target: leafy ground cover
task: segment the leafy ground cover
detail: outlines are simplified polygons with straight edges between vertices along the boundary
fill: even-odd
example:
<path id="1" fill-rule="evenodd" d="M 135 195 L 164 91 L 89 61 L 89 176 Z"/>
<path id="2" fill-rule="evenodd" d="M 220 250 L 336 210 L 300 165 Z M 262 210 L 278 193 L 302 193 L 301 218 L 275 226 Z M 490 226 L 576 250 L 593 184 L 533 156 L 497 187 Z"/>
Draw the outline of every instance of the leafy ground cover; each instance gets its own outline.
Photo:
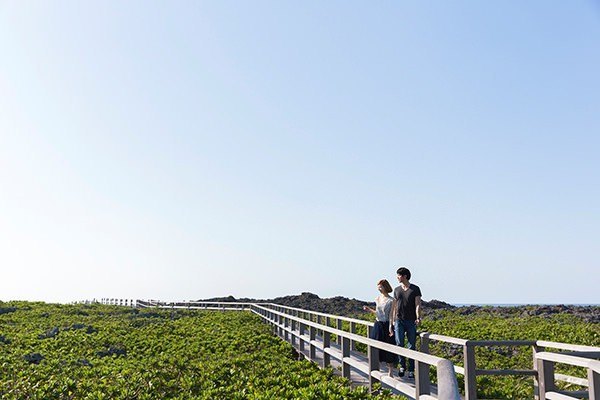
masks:
<path id="1" fill-rule="evenodd" d="M 332 370 L 322 370 L 308 361 L 297 361 L 291 346 L 275 337 L 259 317 L 247 312 L 228 312 L 152 310 L 139 310 L 113 306 L 93 305 L 63 305 L 23 302 L 0 303 L 0 399 L 277 399 L 383 399 L 392 397 L 385 391 L 374 397 L 363 387 L 351 388 L 346 380 L 333 375 Z"/>

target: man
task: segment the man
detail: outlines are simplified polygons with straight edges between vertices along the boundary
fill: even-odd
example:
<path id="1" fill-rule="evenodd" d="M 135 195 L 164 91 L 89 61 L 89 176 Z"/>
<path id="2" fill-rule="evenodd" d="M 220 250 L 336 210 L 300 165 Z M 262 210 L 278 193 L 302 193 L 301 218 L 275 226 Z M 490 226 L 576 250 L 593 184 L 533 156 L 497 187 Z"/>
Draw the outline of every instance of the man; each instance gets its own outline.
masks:
<path id="1" fill-rule="evenodd" d="M 404 347 L 405 343 L 405 334 L 408 342 L 407 349 L 416 350 L 416 327 L 421 323 L 421 291 L 419 287 L 409 282 L 411 274 L 408 268 L 404 267 L 400 267 L 397 271 L 397 277 L 400 285 L 394 289 L 393 297 L 394 301 L 390 315 L 390 321 L 394 321 L 393 325 L 390 323 L 389 333 L 391 337 L 395 332 L 395 341 L 398 346 Z M 404 377 L 407 365 L 405 357 L 400 356 L 400 361 L 399 376 Z M 414 360 L 409 358 L 408 369 L 408 378 L 414 378 Z"/>

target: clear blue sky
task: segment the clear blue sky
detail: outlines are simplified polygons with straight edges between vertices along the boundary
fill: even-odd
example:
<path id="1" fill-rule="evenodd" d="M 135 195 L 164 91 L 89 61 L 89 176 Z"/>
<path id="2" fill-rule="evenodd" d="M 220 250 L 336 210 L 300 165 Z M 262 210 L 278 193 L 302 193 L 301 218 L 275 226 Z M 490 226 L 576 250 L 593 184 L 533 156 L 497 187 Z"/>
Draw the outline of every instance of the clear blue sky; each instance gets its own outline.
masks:
<path id="1" fill-rule="evenodd" d="M 67 301 L 105 297 L 183 300 L 222 296 L 267 298 L 310 291 L 323 297 L 340 296 L 373 299 L 379 278 L 395 281 L 395 268 L 408 265 L 426 300 L 437 299 L 455 303 L 600 303 L 600 5 L 593 1 L 543 1 L 362 2 L 200 1 L 0 1 L 0 299 Z"/>

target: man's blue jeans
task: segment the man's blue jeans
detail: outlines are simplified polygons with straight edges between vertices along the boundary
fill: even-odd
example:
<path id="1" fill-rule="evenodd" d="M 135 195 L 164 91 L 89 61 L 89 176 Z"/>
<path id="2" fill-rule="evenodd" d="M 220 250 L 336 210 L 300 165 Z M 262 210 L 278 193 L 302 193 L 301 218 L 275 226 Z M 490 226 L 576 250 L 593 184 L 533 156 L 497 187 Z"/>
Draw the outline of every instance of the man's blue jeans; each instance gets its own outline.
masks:
<path id="1" fill-rule="evenodd" d="M 396 320 L 394 323 L 394 329 L 396 344 L 401 347 L 404 347 L 405 343 L 405 334 L 408 341 L 407 349 L 416 350 L 416 326 L 415 321 L 411 320 Z M 406 358 L 400 355 L 400 367 L 406 370 Z M 408 369 L 409 372 L 414 372 L 414 360 L 409 358 Z"/>

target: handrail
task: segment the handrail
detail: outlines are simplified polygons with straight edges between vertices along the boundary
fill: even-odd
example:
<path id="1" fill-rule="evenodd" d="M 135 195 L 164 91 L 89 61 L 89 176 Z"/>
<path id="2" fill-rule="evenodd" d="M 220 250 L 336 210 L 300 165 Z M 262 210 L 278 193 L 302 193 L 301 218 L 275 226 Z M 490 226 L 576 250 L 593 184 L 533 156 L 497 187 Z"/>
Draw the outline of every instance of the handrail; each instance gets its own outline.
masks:
<path id="1" fill-rule="evenodd" d="M 445 358 L 440 357 L 401 347 L 348 332 L 324 325 L 308 320 L 263 307 L 255 304 L 254 307 L 268 311 L 284 317 L 290 320 L 302 323 L 307 326 L 316 328 L 329 333 L 345 337 L 366 345 L 407 357 L 426 363 L 430 365 L 434 365 Z"/>
<path id="2" fill-rule="evenodd" d="M 556 349 L 571 351 L 586 352 L 592 352 L 600 350 L 598 347 L 583 345 L 569 344 L 557 342 L 537 340 L 536 342 L 537 346 L 544 347 L 548 347 Z"/>
<path id="3" fill-rule="evenodd" d="M 600 361 L 593 359 L 565 354 L 550 352 L 537 352 L 535 356 L 540 383 L 539 388 L 539 396 L 541 400 L 552 399 L 576 399 L 583 395 L 593 400 L 600 398 Z M 588 392 L 574 391 L 558 391 L 555 384 L 554 363 L 562 363 L 587 369 Z"/>
<path id="4" fill-rule="evenodd" d="M 531 346 L 536 345 L 536 340 L 467 340 L 468 344 L 475 346 Z"/>
<path id="5" fill-rule="evenodd" d="M 267 307 L 255 304 L 252 307 L 253 311 L 277 326 L 281 329 L 289 325 L 299 324 L 297 332 L 294 328 L 284 330 L 286 334 L 291 334 L 303 341 L 303 330 L 311 327 L 308 341 L 311 347 L 310 356 L 314 359 L 315 341 L 315 332 L 320 329 L 323 333 L 323 345 L 321 349 L 324 353 L 324 366 L 330 364 L 328 358 L 332 356 L 337 357 L 342 364 L 343 375 L 349 378 L 349 371 L 345 364 L 349 364 L 349 341 L 352 340 L 367 346 L 368 368 L 370 387 L 376 378 L 380 378 L 381 382 L 394 387 L 396 382 L 390 384 L 389 380 L 383 379 L 379 370 L 379 358 L 378 351 L 383 350 L 415 360 L 416 372 L 414 393 L 401 392 L 412 395 L 416 398 L 430 394 L 429 370 L 428 366 L 435 366 L 437 370 L 438 384 L 438 399 L 458 400 L 460 397 L 453 365 L 449 360 L 443 358 L 393 345 L 351 333 Z M 329 339 L 331 334 L 337 335 L 343 339 L 342 351 L 338 358 L 335 352 L 327 351 L 330 347 Z"/>
<path id="6" fill-rule="evenodd" d="M 422 340 L 421 345 L 421 351 L 429 351 L 429 341 L 434 340 L 458 345 L 463 347 L 464 367 L 454 366 L 455 372 L 465 376 L 465 400 L 476 400 L 476 376 L 485 375 L 504 375 L 533 376 L 535 380 L 535 386 L 540 386 L 540 379 L 538 371 L 537 354 L 543 354 L 540 350 L 547 348 L 569 351 L 569 354 L 562 354 L 561 356 L 569 356 L 582 359 L 589 359 L 597 356 L 600 348 L 592 346 L 568 344 L 557 342 L 537 340 L 467 340 L 425 332 L 420 335 Z M 534 360 L 533 365 L 533 369 L 521 370 L 504 369 L 502 370 L 495 369 L 491 370 L 477 369 L 475 354 L 475 346 L 532 346 L 534 350 L 533 355 Z M 590 387 L 590 380 L 562 374 L 553 374 L 552 379 L 568 382 Z M 548 353 L 556 355 L 561 353 Z M 600 394 L 600 387 L 598 391 Z"/>
<path id="7" fill-rule="evenodd" d="M 432 334 L 428 332 L 424 332 L 420 334 L 421 338 L 426 338 L 430 339 L 459 345 L 463 346 L 467 343 L 466 339 L 457 338 L 443 335 L 436 334 Z"/>
<path id="8" fill-rule="evenodd" d="M 369 321 L 348 317 L 330 314 L 314 311 L 293 307 L 281 305 L 274 303 L 261 303 L 266 304 L 287 309 L 315 315 L 323 317 L 328 317 L 334 319 L 361 324 L 367 326 L 372 326 L 375 324 Z"/>
<path id="9" fill-rule="evenodd" d="M 181 302 L 166 302 L 150 300 L 146 301 L 142 300 L 137 300 L 137 302 L 143 305 L 145 302 L 151 306 L 167 306 L 172 307 L 183 308 L 188 307 L 196 305 L 195 304 L 204 306 L 208 304 L 214 305 L 225 306 L 242 306 L 248 308 L 250 308 L 253 303 L 241 302 L 233 302 L 211 301 L 193 302 L 189 301 Z M 262 303 L 255 303 L 258 304 L 264 304 Z"/>
<path id="10" fill-rule="evenodd" d="M 367 326 L 372 326 L 375 324 L 369 321 L 348 317 L 342 316 L 304 309 L 282 305 L 275 303 L 271 303 L 261 302 L 257 303 L 245 302 L 234 302 L 212 301 L 188 301 L 184 302 L 155 302 L 161 304 L 168 305 L 175 304 L 175 307 L 180 306 L 187 306 L 195 304 L 206 304 L 206 303 L 222 305 L 237 305 L 249 307 L 254 304 L 266 305 L 310 314 L 318 316 L 360 324 Z M 154 302 L 152 301 L 147 301 L 137 300 L 140 302 Z"/>
<path id="11" fill-rule="evenodd" d="M 541 352 L 536 354 L 536 359 L 539 360 L 551 361 L 557 363 L 563 363 L 575 366 L 592 369 L 596 372 L 600 373 L 600 361 L 591 359 L 585 358 L 569 355 L 564 355 L 559 353 L 547 352 Z"/>

